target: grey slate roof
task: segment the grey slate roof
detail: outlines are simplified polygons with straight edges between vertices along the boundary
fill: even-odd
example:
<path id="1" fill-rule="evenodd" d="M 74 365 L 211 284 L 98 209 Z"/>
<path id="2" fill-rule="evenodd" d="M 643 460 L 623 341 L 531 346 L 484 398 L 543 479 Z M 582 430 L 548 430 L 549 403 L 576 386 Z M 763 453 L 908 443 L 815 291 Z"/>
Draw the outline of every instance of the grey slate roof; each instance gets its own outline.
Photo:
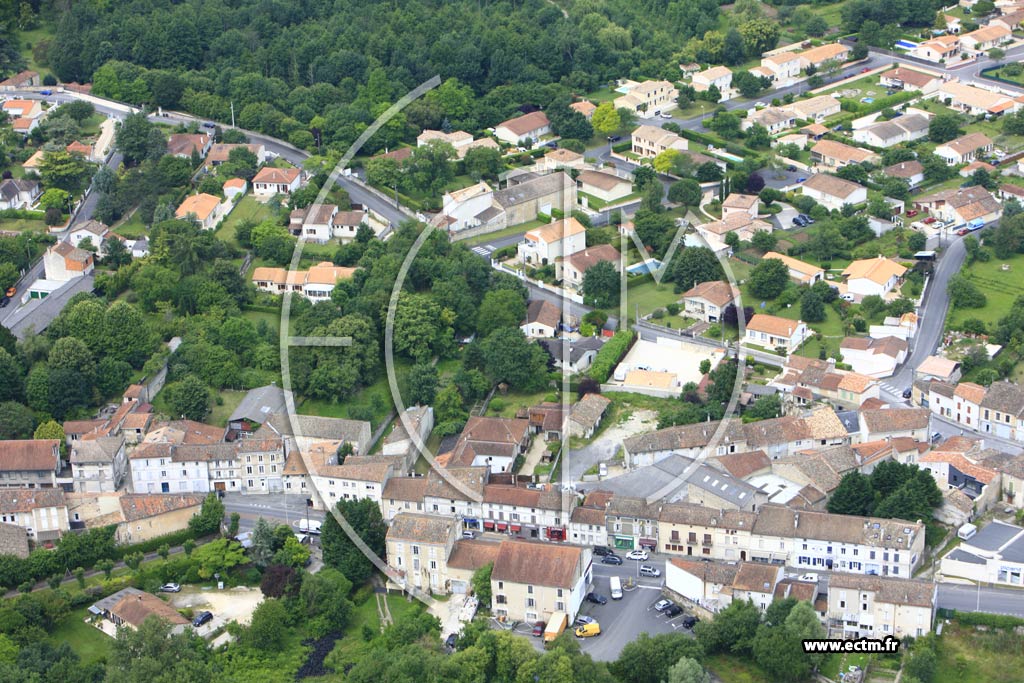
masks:
<path id="1" fill-rule="evenodd" d="M 970 540 L 968 544 L 982 550 L 995 551 L 1002 547 L 1023 530 L 1019 527 L 996 521 L 994 521 L 981 529 Z"/>
<path id="2" fill-rule="evenodd" d="M 284 389 L 274 384 L 250 390 L 230 416 L 229 421 L 246 419 L 257 424 L 262 424 L 267 421 L 268 417 L 273 414 L 284 414 L 287 409 Z"/>

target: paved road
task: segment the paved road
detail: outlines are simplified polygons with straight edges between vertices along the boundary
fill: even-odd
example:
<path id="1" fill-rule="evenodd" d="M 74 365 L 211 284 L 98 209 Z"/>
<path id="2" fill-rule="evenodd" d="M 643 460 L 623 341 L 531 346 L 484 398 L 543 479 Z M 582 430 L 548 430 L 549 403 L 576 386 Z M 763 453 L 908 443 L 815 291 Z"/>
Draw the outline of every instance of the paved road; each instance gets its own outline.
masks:
<path id="1" fill-rule="evenodd" d="M 1024 617 L 1024 591 L 1008 588 L 989 588 L 951 584 L 941 583 L 938 586 L 937 607 L 969 612 L 975 611 Z"/>
<path id="2" fill-rule="evenodd" d="M 227 516 L 236 511 L 240 516 L 240 531 L 248 531 L 253 529 L 260 516 L 273 524 L 289 524 L 297 529 L 298 520 L 306 518 L 307 510 L 305 502 L 307 496 L 291 494 L 243 495 L 239 493 L 226 493 L 223 500 Z M 324 521 L 325 511 L 309 509 L 308 514 L 310 521 Z"/>

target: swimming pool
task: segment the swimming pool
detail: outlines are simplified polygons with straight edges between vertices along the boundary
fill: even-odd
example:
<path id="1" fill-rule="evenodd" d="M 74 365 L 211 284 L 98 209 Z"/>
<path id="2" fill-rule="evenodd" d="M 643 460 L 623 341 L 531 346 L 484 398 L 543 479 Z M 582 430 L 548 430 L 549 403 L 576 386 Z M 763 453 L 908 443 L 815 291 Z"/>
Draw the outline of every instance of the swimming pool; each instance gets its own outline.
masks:
<path id="1" fill-rule="evenodd" d="M 648 259 L 647 261 L 636 263 L 626 268 L 627 272 L 632 275 L 641 275 L 650 273 L 659 269 L 663 263 L 656 259 Z"/>
<path id="2" fill-rule="evenodd" d="M 896 41 L 895 46 L 901 48 L 910 50 L 918 47 L 918 44 L 913 42 L 901 39 L 901 40 Z"/>

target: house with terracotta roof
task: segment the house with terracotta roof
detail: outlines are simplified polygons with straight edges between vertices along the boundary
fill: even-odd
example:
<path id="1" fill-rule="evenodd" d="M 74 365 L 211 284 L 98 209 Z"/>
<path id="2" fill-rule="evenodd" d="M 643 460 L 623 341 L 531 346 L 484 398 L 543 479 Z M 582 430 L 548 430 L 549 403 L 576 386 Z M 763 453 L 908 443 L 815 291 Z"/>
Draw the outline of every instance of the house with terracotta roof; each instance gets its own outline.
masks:
<path id="1" fill-rule="evenodd" d="M 228 201 L 233 202 L 246 192 L 248 188 L 248 184 L 243 178 L 228 178 L 222 185 L 224 194 Z"/>
<path id="2" fill-rule="evenodd" d="M 829 117 L 839 113 L 841 106 L 839 100 L 831 95 L 822 95 L 805 99 L 799 99 L 781 108 L 792 113 L 797 119 L 820 123 Z"/>
<path id="3" fill-rule="evenodd" d="M 846 278 L 848 292 L 860 297 L 874 295 L 885 297 L 897 286 L 908 269 L 904 266 L 889 258 L 879 256 L 873 259 L 864 259 L 853 261 L 842 273 Z"/>
<path id="4" fill-rule="evenodd" d="M 741 307 L 741 294 L 739 289 L 729 283 L 721 281 L 710 281 L 697 284 L 683 294 L 684 314 L 688 317 L 699 319 L 709 323 L 715 323 L 720 321 L 724 309 L 730 305 Z"/>
<path id="5" fill-rule="evenodd" d="M 763 57 L 760 62 L 760 70 L 755 75 L 765 75 L 766 71 L 773 82 L 781 86 L 790 85 L 793 80 L 799 78 L 801 72 L 804 67 L 800 55 L 795 52 L 783 52 Z"/>
<path id="6" fill-rule="evenodd" d="M 209 151 L 213 143 L 213 139 L 212 135 L 194 134 L 183 133 L 170 135 L 167 142 L 167 154 L 181 158 L 191 158 L 193 153 L 198 154 L 200 158 L 204 158 Z"/>
<path id="7" fill-rule="evenodd" d="M 836 177 L 826 173 L 817 173 L 810 176 L 801 186 L 802 194 L 810 197 L 826 208 L 832 210 L 841 210 L 845 204 L 855 205 L 867 202 L 867 188 L 859 184 Z"/>
<path id="8" fill-rule="evenodd" d="M 0 91 L 11 91 L 24 88 L 40 86 L 42 82 L 39 72 L 31 70 L 24 70 L 15 74 L 0 82 Z"/>
<path id="9" fill-rule="evenodd" d="M 387 560 L 390 567 L 394 570 L 410 585 L 422 591 L 445 595 L 450 592 L 447 565 L 447 561 L 454 547 L 457 538 L 461 536 L 460 525 L 455 518 L 402 512 L 396 515 L 390 522 L 386 537 Z"/>
<path id="10" fill-rule="evenodd" d="M 234 149 L 243 148 L 247 149 L 255 155 L 259 164 L 267 163 L 268 158 L 267 153 L 263 144 L 255 143 L 214 143 L 210 147 L 205 157 L 205 164 L 209 167 L 216 167 L 228 161 L 231 153 Z"/>
<path id="11" fill-rule="evenodd" d="M 61 463 L 58 440 L 39 439 L 19 440 L 0 441 L 0 487 L 51 488 L 57 486 L 57 475 L 61 470 Z"/>
<path id="12" fill-rule="evenodd" d="M 807 284 L 809 285 L 824 279 L 825 275 L 824 270 L 818 266 L 804 262 L 784 254 L 772 251 L 764 254 L 762 259 L 776 259 L 782 261 L 788 269 L 790 278 L 801 284 Z"/>
<path id="13" fill-rule="evenodd" d="M 893 409 L 887 408 L 863 410 L 859 412 L 859 423 L 861 436 L 863 441 L 869 441 L 886 438 L 908 437 L 918 440 L 927 441 L 929 437 L 930 411 L 924 408 Z"/>
<path id="14" fill-rule="evenodd" d="M 791 110 L 772 106 L 748 111 L 748 116 L 742 120 L 740 126 L 741 130 L 746 131 L 754 125 L 760 125 L 766 129 L 770 135 L 775 135 L 795 126 L 798 117 Z"/>
<path id="15" fill-rule="evenodd" d="M 994 115 L 1016 112 L 1020 107 L 1020 103 L 1013 97 L 1005 95 L 1000 92 L 986 89 L 962 83 L 957 80 L 950 80 L 942 83 L 938 91 L 937 98 L 955 110 L 973 115 Z"/>
<path id="16" fill-rule="evenodd" d="M 226 215 L 230 208 L 228 204 L 222 204 L 218 197 L 204 193 L 198 193 L 186 197 L 176 210 L 175 217 L 182 220 L 193 220 L 204 230 L 211 230 L 215 229 L 219 221 Z"/>
<path id="17" fill-rule="evenodd" d="M 495 559 L 491 575 L 492 613 L 495 617 L 532 624 L 540 621 L 547 622 L 554 612 L 565 612 L 572 624 L 592 583 L 592 552 L 590 548 L 522 540 L 508 540 L 502 542 Z"/>
<path id="18" fill-rule="evenodd" d="M 588 121 L 592 118 L 594 111 L 596 111 L 597 106 L 588 100 L 581 100 L 583 101 L 575 102 L 569 105 L 572 110 L 577 112 L 584 116 Z"/>
<path id="19" fill-rule="evenodd" d="M 769 386 L 777 388 L 793 398 L 793 402 L 798 406 L 807 405 L 814 399 L 823 399 L 837 405 L 859 408 L 866 402 L 879 396 L 879 384 L 873 377 L 861 373 L 836 369 L 833 361 L 823 361 L 794 355 L 788 358 L 782 372 L 770 382 Z"/>
<path id="20" fill-rule="evenodd" d="M 89 609 L 90 613 L 101 617 L 110 622 L 111 629 L 124 628 L 136 630 L 151 616 L 168 623 L 171 627 L 171 634 L 181 634 L 191 623 L 168 603 L 156 596 L 135 588 L 128 587 L 94 603 Z M 104 632 L 111 636 L 113 631 L 100 627 Z"/>
<path id="21" fill-rule="evenodd" d="M 755 314 L 746 324 L 746 335 L 744 341 L 767 349 L 782 349 L 789 354 L 799 348 L 810 335 L 809 329 L 804 322 L 766 314 Z"/>
<path id="22" fill-rule="evenodd" d="M 984 448 L 981 440 L 955 436 L 933 447 L 932 451 L 921 456 L 918 460 L 920 467 L 929 471 L 935 479 L 940 491 L 959 490 L 971 499 L 974 514 L 981 515 L 992 505 L 1000 500 L 1002 492 L 1002 484 L 1000 472 L 986 464 L 985 459 L 994 452 Z"/>
<path id="23" fill-rule="evenodd" d="M 982 186 L 972 186 L 965 188 L 960 187 L 940 191 L 914 200 L 914 208 L 928 210 L 932 215 L 953 225 L 946 227 L 956 227 L 976 219 L 988 223 L 999 219 L 1002 215 L 1002 205 L 992 193 Z"/>
<path id="24" fill-rule="evenodd" d="M 810 150 L 812 159 L 817 163 L 832 168 L 840 168 L 852 164 L 868 163 L 877 164 L 880 160 L 879 155 L 873 152 L 855 147 L 831 140 L 823 139 L 815 144 Z"/>
<path id="25" fill-rule="evenodd" d="M 256 196 L 267 197 L 277 194 L 289 194 L 299 189 L 301 182 L 301 171 L 297 168 L 292 167 L 284 168 L 278 168 L 270 166 L 265 166 L 257 172 L 252 181 L 253 191 Z"/>
<path id="26" fill-rule="evenodd" d="M 611 401 L 600 394 L 588 393 L 572 406 L 569 418 L 569 429 L 570 435 L 585 438 L 590 438 L 598 426 Z"/>
<path id="27" fill-rule="evenodd" d="M 974 161 L 979 155 L 991 152 L 994 148 L 994 142 L 982 133 L 970 133 L 949 142 L 939 145 L 935 148 L 934 153 L 945 160 L 948 165 L 957 165 Z"/>
<path id="28" fill-rule="evenodd" d="M 901 578 L 878 576 L 863 576 L 837 573 L 831 575 L 828 587 L 828 601 L 826 621 L 828 637 L 843 639 L 894 637 L 898 639 L 924 636 L 931 632 L 937 595 L 936 582 L 911 579 L 908 575 Z"/>
<path id="29" fill-rule="evenodd" d="M 624 93 L 613 101 L 613 105 L 616 109 L 623 108 L 627 109 L 639 118 L 651 118 L 665 112 L 675 109 L 677 104 L 678 91 L 671 82 L 663 80 L 650 80 L 639 82 L 626 80 L 620 82 L 617 91 Z"/>
<path id="30" fill-rule="evenodd" d="M 748 213 L 740 212 L 728 216 L 720 220 L 702 224 L 696 226 L 697 233 L 708 243 L 708 247 L 717 253 L 729 248 L 725 237 L 730 233 L 734 233 L 740 241 L 750 241 L 757 232 L 772 232 L 773 226 L 769 222 L 750 217 Z"/>
<path id="31" fill-rule="evenodd" d="M 304 271 L 295 271 L 274 267 L 258 267 L 253 270 L 252 280 L 258 289 L 270 293 L 283 295 L 288 292 L 299 294 L 315 303 L 329 299 L 338 281 L 352 278 L 356 268 L 338 266 L 326 261 L 311 267 Z"/>
<path id="32" fill-rule="evenodd" d="M 630 178 L 621 177 L 612 173 L 594 170 L 585 170 L 578 175 L 576 181 L 580 193 L 584 193 L 607 203 L 615 202 L 632 193 L 633 184 Z"/>
<path id="33" fill-rule="evenodd" d="M 914 160 L 904 162 L 900 162 L 884 168 L 882 174 L 889 177 L 894 177 L 903 179 L 907 181 L 911 189 L 916 188 L 924 182 L 924 168 L 920 161 Z"/>
<path id="34" fill-rule="evenodd" d="M 962 48 L 959 37 L 955 35 L 944 35 L 920 43 L 910 52 L 916 57 L 930 62 L 937 63 L 949 62 L 956 58 L 960 55 Z"/>
<path id="35" fill-rule="evenodd" d="M 1013 39 L 1011 29 L 1002 24 L 990 24 L 960 36 L 961 44 L 966 52 L 982 53 L 1005 44 Z"/>
<path id="36" fill-rule="evenodd" d="M 486 183 L 481 181 L 467 187 L 447 192 L 442 196 L 442 210 L 440 216 L 443 220 L 443 225 L 450 233 L 477 227 L 493 219 L 494 210 L 492 206 L 495 191 Z"/>
<path id="37" fill-rule="evenodd" d="M 571 168 L 583 170 L 587 165 L 584 155 L 563 148 L 559 148 L 547 152 L 542 159 L 538 160 L 534 168 L 539 172 L 555 171 L 561 169 Z"/>
<path id="38" fill-rule="evenodd" d="M 759 197 L 756 195 L 731 192 L 722 203 L 722 218 L 726 219 L 734 215 L 745 215 L 752 219 L 756 218 L 758 214 Z"/>
<path id="39" fill-rule="evenodd" d="M 70 530 L 68 508 L 63 490 L 59 488 L 21 488 L 5 487 L 0 489 L 0 522 L 20 527 L 24 535 L 35 542 L 40 543 L 57 540 Z"/>
<path id="40" fill-rule="evenodd" d="M 505 121 L 497 125 L 494 130 L 494 134 L 500 141 L 513 146 L 520 145 L 521 142 L 527 142 L 527 147 L 531 147 L 537 144 L 543 136 L 549 135 L 552 131 L 550 121 L 543 111 L 535 111 Z"/>
<path id="41" fill-rule="evenodd" d="M 666 566 L 666 588 L 714 613 L 721 611 L 735 600 L 743 602 L 749 600 L 763 613 L 774 599 L 775 588 L 784 575 L 782 566 L 747 562 L 731 563 L 712 561 L 707 562 L 672 558 Z"/>
<path id="42" fill-rule="evenodd" d="M 941 76 L 901 66 L 879 74 L 880 85 L 889 88 L 915 92 L 919 92 L 923 95 L 929 95 L 937 91 L 942 81 Z"/>
<path id="43" fill-rule="evenodd" d="M 586 228 L 575 217 L 565 218 L 534 229 L 527 231 L 518 247 L 518 257 L 524 264 L 536 267 L 554 263 L 559 259 L 564 258 L 583 250 L 586 245 Z"/>
<path id="44" fill-rule="evenodd" d="M 94 254 L 72 246 L 70 243 L 61 241 L 50 247 L 45 251 L 43 259 L 45 276 L 47 280 L 66 282 L 75 278 L 91 274 L 94 269 Z"/>
<path id="45" fill-rule="evenodd" d="M 129 544 L 138 543 L 182 530 L 188 527 L 188 521 L 200 512 L 203 499 L 199 496 L 188 494 L 123 494 L 119 499 L 120 515 L 116 522 L 115 538 L 119 544 Z"/>
<path id="46" fill-rule="evenodd" d="M 600 262 L 609 262 L 617 272 L 621 272 L 621 254 L 614 246 L 604 244 L 585 248 L 568 256 L 562 263 L 562 281 L 567 285 L 579 288 L 582 286 L 586 271 Z"/>
<path id="47" fill-rule="evenodd" d="M 685 138 L 681 138 L 678 134 L 667 131 L 659 127 L 643 124 L 631 132 L 631 152 L 643 158 L 652 158 L 669 149 L 683 151 L 688 149 L 688 144 Z"/>
<path id="48" fill-rule="evenodd" d="M 1024 22 L 1024 8 L 1020 5 L 1014 5 L 1014 11 L 1009 11 L 1003 10 L 1004 13 L 994 18 L 989 21 L 989 26 L 1001 26 L 1012 32 L 1019 29 Z"/>
<path id="49" fill-rule="evenodd" d="M 990 433 L 1002 438 L 1012 439 L 1020 441 L 1024 440 L 1024 392 L 1019 384 L 1005 380 L 991 383 L 987 390 L 985 396 L 980 405 L 981 411 L 981 432 Z"/>
<path id="50" fill-rule="evenodd" d="M 582 503 L 573 508 L 569 523 L 569 540 L 576 545 L 591 546 L 608 546 L 608 537 L 605 516 L 606 506 L 613 496 L 612 492 L 600 490 L 595 490 L 587 493 Z"/>
<path id="51" fill-rule="evenodd" d="M 37 119 L 42 117 L 43 111 L 39 100 L 11 99 L 2 103 L 2 111 L 9 117 L 13 119 Z"/>
<path id="52" fill-rule="evenodd" d="M 520 326 L 524 335 L 531 338 L 548 339 L 556 337 L 561 324 L 562 314 L 558 307 L 544 299 L 535 299 L 528 301 L 526 317 Z"/>
<path id="53" fill-rule="evenodd" d="M 447 467 L 488 467 L 492 473 L 509 472 L 518 456 L 524 454 L 530 442 L 529 420 L 523 419 L 473 416 L 468 420 L 453 449 Z"/>
<path id="54" fill-rule="evenodd" d="M 805 69 L 809 66 L 813 66 L 820 70 L 824 66 L 830 63 L 835 63 L 840 64 L 849 60 L 852 49 L 841 43 L 829 43 L 808 49 L 799 53 L 801 61 L 801 69 Z"/>
<path id="55" fill-rule="evenodd" d="M 696 92 L 706 92 L 713 86 L 717 88 L 720 94 L 719 102 L 727 101 L 734 95 L 734 91 L 732 87 L 732 81 L 733 75 L 731 70 L 725 66 L 717 65 L 692 75 L 691 84 Z"/>
<path id="56" fill-rule="evenodd" d="M 877 339 L 866 337 L 846 337 L 840 343 L 840 351 L 843 362 L 851 366 L 855 372 L 874 378 L 881 378 L 891 376 L 897 367 L 905 361 L 908 352 L 909 346 L 906 340 L 891 336 Z"/>
<path id="57" fill-rule="evenodd" d="M 483 530 L 507 534 L 514 538 L 566 541 L 569 518 L 577 499 L 572 493 L 561 491 L 557 485 L 539 485 L 529 488 L 520 483 L 511 485 L 491 483 L 484 485 L 480 507 L 480 519 Z"/>
<path id="58" fill-rule="evenodd" d="M 914 371 L 915 379 L 936 380 L 953 384 L 959 381 L 961 375 L 960 362 L 939 356 L 933 356 L 926 357 L 922 362 Z"/>

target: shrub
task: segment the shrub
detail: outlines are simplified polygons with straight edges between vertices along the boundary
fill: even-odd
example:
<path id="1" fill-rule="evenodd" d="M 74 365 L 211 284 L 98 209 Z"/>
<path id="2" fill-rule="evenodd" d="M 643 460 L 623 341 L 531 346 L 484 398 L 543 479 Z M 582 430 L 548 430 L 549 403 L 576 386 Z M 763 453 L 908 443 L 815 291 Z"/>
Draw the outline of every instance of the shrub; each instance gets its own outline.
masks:
<path id="1" fill-rule="evenodd" d="M 630 349 L 635 339 L 635 332 L 627 329 L 616 333 L 602 346 L 588 372 L 588 376 L 602 383 L 606 382 L 614 367 Z"/>

